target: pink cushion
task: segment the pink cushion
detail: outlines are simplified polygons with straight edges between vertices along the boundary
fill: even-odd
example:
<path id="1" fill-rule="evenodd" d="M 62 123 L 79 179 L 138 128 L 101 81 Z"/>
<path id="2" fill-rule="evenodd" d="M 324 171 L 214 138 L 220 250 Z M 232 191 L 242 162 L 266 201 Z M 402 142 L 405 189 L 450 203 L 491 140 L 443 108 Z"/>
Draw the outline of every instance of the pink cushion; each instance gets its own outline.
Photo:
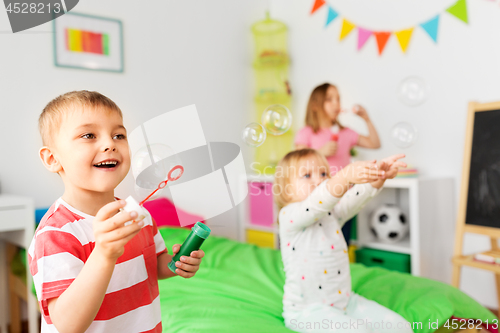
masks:
<path id="1" fill-rule="evenodd" d="M 143 205 L 149 212 L 155 221 L 158 227 L 165 226 L 173 226 L 178 227 L 180 226 L 179 217 L 184 220 L 184 218 L 188 218 L 192 220 L 204 222 L 203 217 L 193 214 L 187 212 L 180 209 L 176 209 L 174 205 L 171 201 L 164 197 L 162 197 L 149 201 L 148 201 Z M 190 228 L 192 226 L 185 226 L 186 228 Z"/>

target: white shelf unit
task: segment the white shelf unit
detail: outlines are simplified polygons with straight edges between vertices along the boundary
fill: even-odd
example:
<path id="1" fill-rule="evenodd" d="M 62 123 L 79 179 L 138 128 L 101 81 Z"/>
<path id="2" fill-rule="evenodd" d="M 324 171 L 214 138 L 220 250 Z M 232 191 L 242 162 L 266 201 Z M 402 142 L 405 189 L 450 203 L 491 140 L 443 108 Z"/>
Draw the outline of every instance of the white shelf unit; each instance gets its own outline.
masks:
<path id="1" fill-rule="evenodd" d="M 452 178 L 396 178 L 385 181 L 383 190 L 364 207 L 358 215 L 357 224 L 357 240 L 356 244 L 358 248 L 369 248 L 410 255 L 412 275 L 427 277 L 447 283 L 451 280 L 451 260 L 454 241 L 455 226 L 454 211 L 454 182 Z M 369 224 L 371 213 L 382 204 L 395 204 L 402 210 L 408 219 L 410 228 L 409 235 L 401 241 L 393 244 L 388 244 L 378 241 L 370 231 Z M 246 230 L 254 230 L 267 232 L 275 234 L 275 248 L 278 248 L 278 229 L 275 221 L 272 226 L 268 227 L 250 224 L 249 215 L 249 199 L 240 205 L 239 213 L 240 227 L 239 236 L 241 241 L 246 241 Z M 267 182 L 272 183 L 274 179 L 272 176 L 263 176 L 247 175 L 248 182 Z M 274 216 L 274 222 L 277 214 L 275 207 Z"/>
<path id="2" fill-rule="evenodd" d="M 251 223 L 250 218 L 250 195 L 251 197 L 250 190 L 247 197 L 238 207 L 239 227 L 238 236 L 239 234 L 239 241 L 246 242 L 248 241 L 247 236 L 247 230 L 251 230 L 265 232 L 273 234 L 274 237 L 273 248 L 279 249 L 279 243 L 277 217 L 277 208 L 273 201 L 273 210 L 272 223 L 268 226 L 259 225 Z M 267 175 L 262 175 L 258 176 L 249 174 L 247 177 L 247 183 L 253 182 L 274 183 L 274 177 Z"/>
<path id="3" fill-rule="evenodd" d="M 420 178 L 397 178 L 386 181 L 382 191 L 362 209 L 358 216 L 357 231 L 358 235 L 357 244 L 358 248 L 369 248 L 399 253 L 410 254 L 411 271 L 413 275 L 431 278 L 449 283 L 451 276 L 451 261 L 454 238 L 454 210 L 453 205 L 454 199 L 453 184 L 453 178 L 432 179 Z M 408 236 L 400 242 L 389 244 L 379 242 L 370 230 L 369 225 L 372 212 L 382 204 L 395 204 L 402 210 L 408 219 L 410 228 Z"/>

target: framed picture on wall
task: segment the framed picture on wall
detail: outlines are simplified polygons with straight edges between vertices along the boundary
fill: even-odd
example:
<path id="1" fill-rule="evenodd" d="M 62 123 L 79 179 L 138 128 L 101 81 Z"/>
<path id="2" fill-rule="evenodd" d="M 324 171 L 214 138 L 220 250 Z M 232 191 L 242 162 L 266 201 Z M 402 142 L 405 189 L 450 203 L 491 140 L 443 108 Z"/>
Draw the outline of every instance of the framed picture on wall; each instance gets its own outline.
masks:
<path id="1" fill-rule="evenodd" d="M 54 62 L 57 67 L 64 67 L 103 71 L 120 72 L 124 72 L 122 22 L 119 20 L 83 14 L 79 13 L 69 12 L 52 21 L 54 29 Z"/>

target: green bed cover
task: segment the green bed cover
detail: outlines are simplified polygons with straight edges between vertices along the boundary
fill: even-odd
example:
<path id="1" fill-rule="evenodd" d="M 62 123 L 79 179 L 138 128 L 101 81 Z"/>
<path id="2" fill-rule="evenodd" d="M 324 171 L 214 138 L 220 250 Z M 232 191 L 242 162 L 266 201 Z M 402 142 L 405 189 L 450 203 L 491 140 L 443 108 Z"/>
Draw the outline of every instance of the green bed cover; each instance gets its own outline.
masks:
<path id="1" fill-rule="evenodd" d="M 258 332 L 278 333 L 283 332 L 293 332 L 284 326 L 282 315 L 282 303 L 283 287 L 285 279 L 280 252 L 276 250 L 266 249 L 220 237 L 210 236 L 202 247 L 206 254 L 199 271 L 194 278 L 186 279 L 177 277 L 163 280 L 159 283 L 162 313 L 163 331 L 171 333 Z M 367 298 L 375 301 L 399 313 L 411 323 L 422 322 L 422 329 L 413 328 L 415 332 L 435 332 L 427 323 L 438 321 L 440 327 L 453 315 L 462 318 L 473 318 L 491 322 L 496 318 L 493 314 L 467 295 L 455 288 L 441 282 L 378 268 L 368 268 L 360 264 L 351 264 L 352 286 L 355 292 Z M 182 244 L 190 230 L 178 228 L 159 228 L 170 252 L 173 244 Z"/>

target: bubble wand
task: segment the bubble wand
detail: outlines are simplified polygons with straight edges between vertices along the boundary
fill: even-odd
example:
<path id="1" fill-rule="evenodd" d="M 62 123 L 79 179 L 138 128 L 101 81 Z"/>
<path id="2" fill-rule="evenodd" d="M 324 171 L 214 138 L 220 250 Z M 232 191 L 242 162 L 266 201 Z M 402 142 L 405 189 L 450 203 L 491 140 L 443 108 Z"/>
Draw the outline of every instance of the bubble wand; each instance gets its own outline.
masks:
<path id="1" fill-rule="evenodd" d="M 177 180 L 181 177 L 184 172 L 184 168 L 180 165 L 177 165 L 170 170 L 167 176 L 167 180 L 163 181 L 159 184 L 157 189 L 156 189 L 149 195 L 143 200 L 138 204 L 141 206 L 159 190 L 165 188 L 168 182 Z M 178 176 L 172 177 L 172 173 L 177 170 L 179 170 Z"/>
<path id="2" fill-rule="evenodd" d="M 168 182 L 178 180 L 182 175 L 185 169 L 181 165 L 177 165 L 172 168 L 169 172 L 167 176 L 167 180 L 160 182 L 157 189 L 154 190 L 154 191 L 138 204 L 136 200 L 130 195 L 126 200 L 126 205 L 122 210 L 129 212 L 135 211 L 138 215 L 137 220 L 140 220 L 146 217 L 146 214 L 143 208 L 143 204 L 150 198 L 159 190 L 165 188 Z M 179 174 L 174 177 L 172 177 L 173 172 L 179 169 Z M 125 225 L 129 224 L 131 222 L 127 222 Z"/>

